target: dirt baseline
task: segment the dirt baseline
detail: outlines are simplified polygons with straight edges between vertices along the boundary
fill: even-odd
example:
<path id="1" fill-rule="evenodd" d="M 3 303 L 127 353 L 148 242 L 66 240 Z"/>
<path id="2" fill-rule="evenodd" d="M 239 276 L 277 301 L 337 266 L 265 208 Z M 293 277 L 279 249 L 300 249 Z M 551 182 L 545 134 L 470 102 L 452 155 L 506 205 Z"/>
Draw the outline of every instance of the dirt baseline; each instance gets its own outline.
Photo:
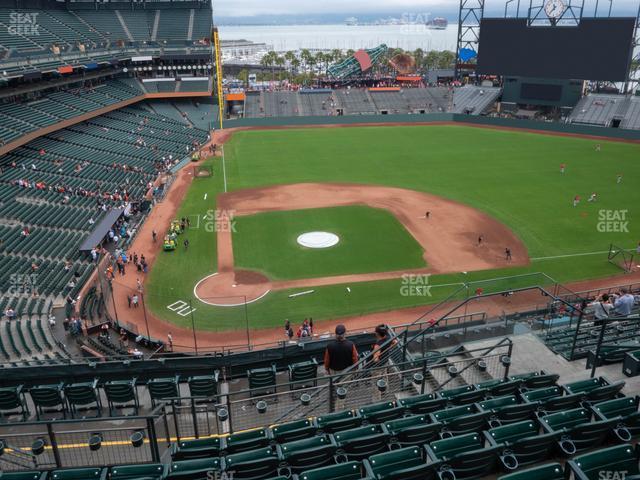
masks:
<path id="1" fill-rule="evenodd" d="M 256 280 L 243 282 L 243 275 L 230 275 L 234 268 L 231 228 L 221 228 L 218 232 L 218 265 L 220 276 L 202 280 L 195 289 L 196 295 L 201 298 L 231 295 L 246 295 L 249 300 L 257 298 L 269 290 L 274 290 L 398 278 L 407 273 L 444 273 L 490 269 L 518 265 L 527 265 L 529 260 L 526 248 L 517 236 L 503 224 L 486 214 L 469 206 L 434 195 L 417 191 L 383 186 L 339 183 L 302 183 L 241 190 L 218 195 L 218 208 L 238 216 L 250 215 L 262 212 L 363 205 L 386 210 L 392 213 L 424 249 L 424 258 L 429 267 L 423 269 L 348 275 L 273 282 L 265 281 L 259 289 Z M 512 260 L 505 259 L 505 248 L 510 248 L 512 255 Z M 482 235 L 482 243 L 477 242 Z"/>

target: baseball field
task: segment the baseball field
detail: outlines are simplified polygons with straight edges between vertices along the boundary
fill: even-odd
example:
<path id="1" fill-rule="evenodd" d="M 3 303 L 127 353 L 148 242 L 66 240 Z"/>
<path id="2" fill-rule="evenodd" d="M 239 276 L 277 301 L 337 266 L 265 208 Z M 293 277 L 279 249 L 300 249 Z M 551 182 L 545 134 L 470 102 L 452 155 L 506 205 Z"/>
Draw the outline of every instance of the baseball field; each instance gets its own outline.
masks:
<path id="1" fill-rule="evenodd" d="M 224 156 L 206 160 L 213 168 L 213 176 L 193 179 L 176 216 L 190 218 L 190 226 L 180 237 L 176 251 L 159 253 L 145 285 L 145 303 L 155 316 L 174 325 L 214 331 L 244 329 L 249 318 L 251 329 L 281 326 L 286 317 L 297 323 L 308 316 L 318 320 L 431 304 L 443 299 L 463 283 L 541 271 L 561 282 L 604 277 L 622 273 L 621 269 L 606 260 L 610 243 L 634 250 L 640 239 L 640 188 L 630 180 L 640 178 L 640 146 L 636 144 L 474 127 L 443 125 L 439 126 L 383 126 L 236 131 L 224 146 Z M 296 237 L 313 231 L 333 232 L 340 240 L 334 247 L 315 249 L 299 245 Z M 489 289 L 514 288 L 513 282 L 495 281 Z M 407 283 L 426 283 L 430 289 L 406 288 Z M 188 316 L 178 310 L 175 305 L 187 305 Z M 183 247 L 183 238 L 189 238 L 188 250 Z"/>

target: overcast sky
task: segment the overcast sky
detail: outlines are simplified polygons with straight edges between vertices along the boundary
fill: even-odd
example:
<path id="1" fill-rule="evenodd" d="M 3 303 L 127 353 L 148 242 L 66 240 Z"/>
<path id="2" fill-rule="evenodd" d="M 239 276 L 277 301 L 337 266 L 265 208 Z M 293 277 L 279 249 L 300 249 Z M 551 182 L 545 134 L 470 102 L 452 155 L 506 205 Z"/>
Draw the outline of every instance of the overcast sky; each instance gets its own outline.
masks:
<path id="1" fill-rule="evenodd" d="M 397 11 L 401 13 L 407 11 L 427 12 L 429 8 L 450 6 L 454 11 L 457 7 L 457 0 L 333 0 L 214 0 L 214 11 L 220 16 L 238 16 L 300 14 L 355 13 L 361 11 L 368 14 L 380 11 Z"/>
<path id="2" fill-rule="evenodd" d="M 427 14 L 433 11 L 440 12 L 449 11 L 455 16 L 459 4 L 459 0 L 213 0 L 214 6 L 214 15 L 220 17 L 244 17 L 270 15 L 299 15 L 330 14 L 368 15 L 375 14 L 379 12 L 400 17 L 404 14 Z M 614 12 L 633 11 L 637 10 L 638 0 L 614 0 Z M 487 0 L 484 10 L 503 10 L 505 0 Z M 595 4 L 595 0 L 585 0 L 585 12 L 591 15 Z M 608 1 L 602 0 L 599 7 L 601 12 Z M 523 12 L 529 2 L 521 0 Z"/>

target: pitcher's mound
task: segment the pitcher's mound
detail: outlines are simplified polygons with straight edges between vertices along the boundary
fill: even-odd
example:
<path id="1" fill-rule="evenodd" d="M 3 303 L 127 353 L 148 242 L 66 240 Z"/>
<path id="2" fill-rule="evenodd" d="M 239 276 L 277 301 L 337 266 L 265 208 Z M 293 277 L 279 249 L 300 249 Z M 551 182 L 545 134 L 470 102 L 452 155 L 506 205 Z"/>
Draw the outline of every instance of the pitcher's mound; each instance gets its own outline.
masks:
<path id="1" fill-rule="evenodd" d="M 194 295 L 202 302 L 214 306 L 229 307 L 240 306 L 257 301 L 267 295 L 271 289 L 271 285 L 267 277 L 257 272 L 242 270 L 235 272 L 228 272 L 216 273 L 206 277 L 199 281 L 194 288 Z"/>
<path id="2" fill-rule="evenodd" d="M 335 245 L 339 242 L 339 237 L 333 233 L 320 231 L 314 231 L 301 234 L 297 238 L 297 243 L 305 247 L 310 248 L 318 249 L 331 247 Z"/>

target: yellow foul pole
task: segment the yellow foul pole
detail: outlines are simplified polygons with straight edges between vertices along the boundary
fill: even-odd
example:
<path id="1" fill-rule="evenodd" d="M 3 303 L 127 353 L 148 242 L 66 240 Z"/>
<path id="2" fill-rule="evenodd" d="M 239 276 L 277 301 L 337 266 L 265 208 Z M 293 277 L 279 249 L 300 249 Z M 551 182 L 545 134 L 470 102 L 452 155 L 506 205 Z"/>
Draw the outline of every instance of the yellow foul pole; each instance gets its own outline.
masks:
<path id="1" fill-rule="evenodd" d="M 219 128 L 223 130 L 223 123 L 225 107 L 224 102 L 223 83 L 221 53 L 218 29 L 214 25 L 213 32 L 214 58 L 216 73 L 216 78 L 217 92 L 219 104 Z"/>

